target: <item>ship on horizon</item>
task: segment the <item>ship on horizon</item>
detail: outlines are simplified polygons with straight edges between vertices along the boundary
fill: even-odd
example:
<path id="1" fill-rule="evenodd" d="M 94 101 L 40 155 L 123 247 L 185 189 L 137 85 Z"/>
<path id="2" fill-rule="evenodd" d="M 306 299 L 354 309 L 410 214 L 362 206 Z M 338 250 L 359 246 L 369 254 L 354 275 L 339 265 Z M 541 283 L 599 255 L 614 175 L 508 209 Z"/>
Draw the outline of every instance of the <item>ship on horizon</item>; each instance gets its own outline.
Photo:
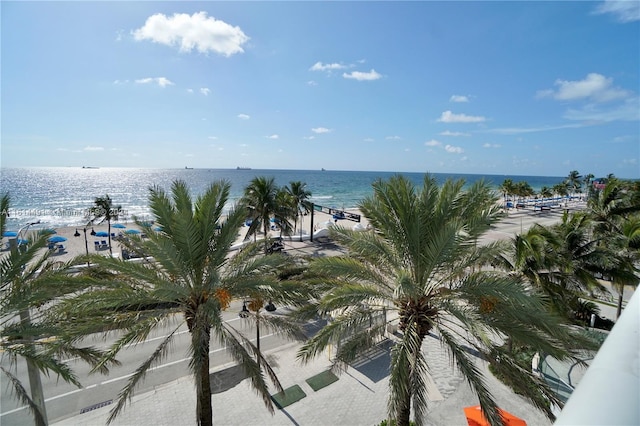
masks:
<path id="1" fill-rule="evenodd" d="M 251 168 L 249 167 L 241 167 L 239 166 L 235 169 L 238 170 L 251 170 Z"/>

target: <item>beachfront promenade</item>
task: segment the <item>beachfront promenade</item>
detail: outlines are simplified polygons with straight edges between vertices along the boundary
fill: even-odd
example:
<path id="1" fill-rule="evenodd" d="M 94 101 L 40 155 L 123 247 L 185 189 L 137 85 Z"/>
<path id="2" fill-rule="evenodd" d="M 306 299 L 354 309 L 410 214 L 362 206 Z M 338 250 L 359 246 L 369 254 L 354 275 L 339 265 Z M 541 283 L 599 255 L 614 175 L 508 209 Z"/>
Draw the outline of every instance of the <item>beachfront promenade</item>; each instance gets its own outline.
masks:
<path id="1" fill-rule="evenodd" d="M 286 425 L 290 424 L 311 425 L 375 425 L 385 418 L 388 386 L 389 344 L 384 344 L 339 375 L 339 380 L 317 391 L 312 390 L 305 380 L 330 368 L 330 353 L 326 352 L 307 365 L 300 365 L 295 358 L 300 343 L 286 343 L 264 351 L 272 361 L 284 389 L 297 384 L 307 396 L 271 415 L 247 383 L 234 376 L 220 379 L 233 370 L 233 364 L 212 363 L 213 383 L 220 383 L 213 396 L 214 423 L 225 425 Z M 195 388 L 191 376 L 186 376 L 156 386 L 151 390 L 137 394 L 113 424 L 120 425 L 148 424 L 171 425 L 195 424 Z M 461 408 L 479 403 L 474 394 L 451 365 L 449 357 L 438 341 L 436 335 L 429 337 L 423 348 L 429 361 L 432 384 L 429 396 L 431 400 L 428 423 L 438 425 L 467 424 Z M 478 366 L 485 374 L 498 404 L 508 411 L 527 420 L 529 425 L 546 425 L 550 423 L 543 415 L 495 379 L 486 369 L 486 363 L 477 359 Z M 512 212 L 482 239 L 487 242 L 507 238 L 527 229 L 535 222 L 547 225 L 557 221 L 562 213 L 558 211 L 535 214 L 530 211 Z M 117 391 L 110 396 L 94 402 L 107 405 L 80 414 L 80 410 L 61 417 L 49 419 L 59 425 L 96 425 L 105 424 L 112 401 L 117 398 Z M 297 242 L 294 236 L 293 241 L 286 241 L 285 246 L 288 254 L 329 255 L 339 253 L 339 248 L 319 242 Z M 84 250 L 84 237 L 79 237 L 74 242 L 81 240 L 80 255 Z M 353 222 L 342 221 L 341 226 L 353 225 Z M 389 343 L 396 337 L 389 334 Z M 102 378 L 106 383 L 110 378 Z"/>

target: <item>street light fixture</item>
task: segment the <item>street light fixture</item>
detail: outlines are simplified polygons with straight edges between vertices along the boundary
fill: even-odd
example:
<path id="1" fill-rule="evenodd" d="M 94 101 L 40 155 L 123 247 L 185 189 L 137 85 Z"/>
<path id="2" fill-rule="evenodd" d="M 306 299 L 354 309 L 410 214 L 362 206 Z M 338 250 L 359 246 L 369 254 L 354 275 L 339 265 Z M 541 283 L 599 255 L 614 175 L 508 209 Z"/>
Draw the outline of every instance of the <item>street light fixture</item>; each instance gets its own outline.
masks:
<path id="1" fill-rule="evenodd" d="M 254 301 L 253 303 L 255 308 L 256 316 L 256 347 L 257 351 L 256 358 L 258 365 L 260 365 L 260 318 L 259 312 L 262 302 L 258 302 Z M 241 318 L 248 318 L 250 314 L 246 301 L 243 302 L 242 310 L 238 313 Z M 268 304 L 264 307 L 268 312 L 272 312 L 276 310 L 276 307 L 270 299 Z"/>

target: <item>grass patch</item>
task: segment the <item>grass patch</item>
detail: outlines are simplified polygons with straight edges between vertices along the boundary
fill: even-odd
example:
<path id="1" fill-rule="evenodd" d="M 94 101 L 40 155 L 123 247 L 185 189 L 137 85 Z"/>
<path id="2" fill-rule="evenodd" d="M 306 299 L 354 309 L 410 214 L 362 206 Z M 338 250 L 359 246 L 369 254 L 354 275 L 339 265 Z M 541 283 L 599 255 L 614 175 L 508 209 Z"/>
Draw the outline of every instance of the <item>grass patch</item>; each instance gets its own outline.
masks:
<path id="1" fill-rule="evenodd" d="M 306 380 L 310 387 L 315 391 L 317 391 L 333 383 L 338 380 L 338 377 L 329 370 L 327 370 L 312 377 Z"/>
<path id="2" fill-rule="evenodd" d="M 297 385 L 288 388 L 279 393 L 272 395 L 271 398 L 278 408 L 281 409 L 290 405 L 306 397 L 306 395 L 302 389 Z"/>

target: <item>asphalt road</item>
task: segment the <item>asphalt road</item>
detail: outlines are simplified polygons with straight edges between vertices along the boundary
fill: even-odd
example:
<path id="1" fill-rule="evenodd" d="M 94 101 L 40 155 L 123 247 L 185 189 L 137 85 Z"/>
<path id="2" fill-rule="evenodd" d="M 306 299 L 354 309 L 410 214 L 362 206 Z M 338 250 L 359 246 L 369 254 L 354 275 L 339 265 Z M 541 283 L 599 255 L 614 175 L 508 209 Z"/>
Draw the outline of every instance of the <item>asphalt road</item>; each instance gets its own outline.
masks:
<path id="1" fill-rule="evenodd" d="M 130 376 L 152 353 L 165 336 L 179 324 L 177 322 L 158 330 L 144 342 L 124 348 L 117 356 L 122 366 L 111 368 L 109 375 L 91 374 L 89 366 L 79 360 L 69 360 L 69 365 L 77 375 L 84 388 L 80 389 L 59 379 L 55 376 L 49 377 L 42 375 L 42 379 L 49 422 L 77 414 L 98 404 L 110 404 L 115 402 L 121 389 L 125 386 Z M 137 389 L 136 394 L 150 390 L 157 386 L 190 374 L 188 349 L 190 337 L 186 325 L 182 325 L 178 331 L 171 346 L 168 356 L 150 370 Z M 11 394 L 3 376 L 0 390 L 0 425 L 33 425 L 32 414 Z M 223 315 L 227 323 L 237 329 L 255 343 L 256 339 L 256 330 L 251 320 L 239 318 L 240 302 L 235 302 Z M 290 342 L 286 339 L 267 330 L 261 329 L 260 344 L 263 353 Z M 212 339 L 210 354 L 211 369 L 214 369 L 232 361 L 225 349 Z M 114 333 L 105 339 L 96 335 L 88 344 L 105 349 L 118 338 Z M 28 377 L 24 360 L 19 360 L 17 366 L 17 376 L 23 380 L 22 384 L 29 390 Z M 8 360 L 2 359 L 2 367 L 9 368 Z"/>

